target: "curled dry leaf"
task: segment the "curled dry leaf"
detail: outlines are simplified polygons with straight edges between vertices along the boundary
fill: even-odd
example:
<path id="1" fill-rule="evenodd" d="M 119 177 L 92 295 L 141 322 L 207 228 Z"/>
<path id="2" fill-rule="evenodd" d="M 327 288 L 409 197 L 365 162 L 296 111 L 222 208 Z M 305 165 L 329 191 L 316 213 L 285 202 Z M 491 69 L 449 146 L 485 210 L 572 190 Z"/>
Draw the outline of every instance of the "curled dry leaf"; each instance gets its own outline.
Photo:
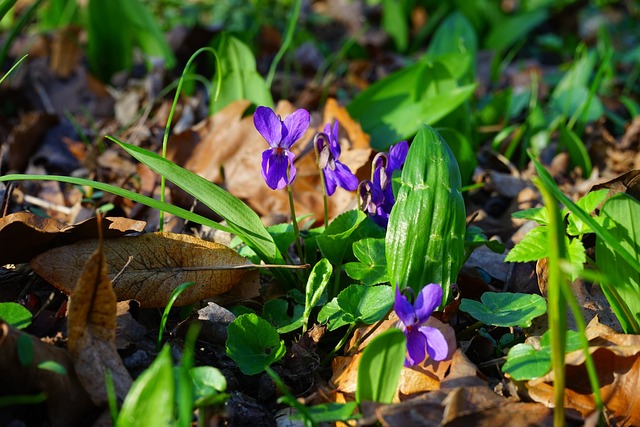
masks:
<path id="1" fill-rule="evenodd" d="M 186 235 L 169 233 L 153 233 L 134 237 L 123 237 L 104 241 L 104 254 L 108 277 L 114 281 L 113 288 L 119 301 L 134 299 L 138 301 L 141 307 L 164 307 L 176 287 L 186 282 L 196 283 L 184 291 L 176 301 L 176 305 L 187 305 L 228 291 L 241 282 L 253 282 L 260 279 L 257 271 L 242 267 L 252 264 L 228 247 Z M 35 272 L 66 294 L 71 294 L 83 268 L 98 244 L 97 240 L 89 240 L 53 249 L 38 256 L 32 260 L 31 265 Z"/>
<path id="2" fill-rule="evenodd" d="M 24 263 L 28 262 L 37 255 L 51 248 L 68 244 L 85 239 L 96 238 L 98 230 L 95 217 L 74 225 L 69 225 L 54 219 L 40 217 L 29 212 L 18 212 L 0 218 L 0 241 L 12 243 L 10 244 L 0 245 L 0 265 Z M 103 237 L 110 238 L 121 236 L 127 233 L 143 231 L 146 222 L 120 217 L 106 217 L 101 222 Z"/>
<path id="3" fill-rule="evenodd" d="M 107 389 L 105 385 L 105 377 L 109 371 L 112 376 L 116 396 L 120 401 L 124 400 L 132 383 L 132 379 L 123 364 L 117 352 L 115 344 L 116 334 L 116 298 L 111 281 L 107 275 L 107 269 L 101 243 L 87 261 L 76 284 L 68 309 L 68 349 L 74 363 L 74 367 L 80 381 L 96 405 L 101 406 L 108 402 Z"/>
<path id="4" fill-rule="evenodd" d="M 42 342 L 36 338 L 4 323 L 0 319 L 0 378 L 2 378 L 2 388 L 0 395 L 5 396 L 32 394 L 44 392 L 48 397 L 45 403 L 51 423 L 55 427 L 63 427 L 83 424 L 87 424 L 87 418 L 96 409 L 92 403 L 90 397 L 82 386 L 73 368 L 72 360 L 66 350 Z M 26 339 L 30 341 L 33 349 L 33 362 L 26 364 L 21 363 L 18 356 L 18 342 Z M 66 370 L 66 375 L 39 368 L 42 362 L 56 362 Z"/>

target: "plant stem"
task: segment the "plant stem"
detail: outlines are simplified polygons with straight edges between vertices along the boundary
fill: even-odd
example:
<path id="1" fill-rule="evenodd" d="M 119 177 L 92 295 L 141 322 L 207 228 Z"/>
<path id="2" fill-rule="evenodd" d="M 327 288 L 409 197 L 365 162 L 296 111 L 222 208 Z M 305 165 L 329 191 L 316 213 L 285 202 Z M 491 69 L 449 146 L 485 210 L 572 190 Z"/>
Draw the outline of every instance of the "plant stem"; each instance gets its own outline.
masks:
<path id="1" fill-rule="evenodd" d="M 371 336 L 381 325 L 385 321 L 386 321 L 393 310 L 393 308 L 390 308 L 387 313 L 366 332 L 362 337 L 358 338 L 352 347 L 347 351 L 346 356 L 351 356 L 365 340 Z"/>
<path id="2" fill-rule="evenodd" d="M 350 324 L 348 330 L 331 352 L 325 357 L 321 363 L 321 365 L 325 365 L 344 345 L 349 337 L 352 333 L 356 326 L 355 324 Z"/>
<path id="3" fill-rule="evenodd" d="M 291 213 L 291 217 L 294 235 L 294 239 L 300 260 L 300 263 L 304 262 L 304 258 L 302 248 L 300 241 L 300 233 L 295 211 L 294 204 L 292 189 L 291 185 L 287 185 L 288 196 L 289 200 L 289 204 Z"/>

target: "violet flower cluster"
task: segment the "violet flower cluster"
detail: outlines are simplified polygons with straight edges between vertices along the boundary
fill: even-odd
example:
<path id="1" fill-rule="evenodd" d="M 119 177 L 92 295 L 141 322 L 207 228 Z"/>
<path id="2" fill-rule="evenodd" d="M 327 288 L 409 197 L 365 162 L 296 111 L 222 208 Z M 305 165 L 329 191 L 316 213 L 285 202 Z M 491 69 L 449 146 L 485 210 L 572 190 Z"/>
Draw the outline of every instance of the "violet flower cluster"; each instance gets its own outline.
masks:
<path id="1" fill-rule="evenodd" d="M 384 227 L 388 224 L 389 215 L 395 201 L 392 184 L 393 173 L 400 170 L 404 164 L 408 151 L 408 143 L 403 141 L 391 146 L 388 154 L 382 153 L 377 154 L 373 162 L 373 171 L 371 180 L 364 180 L 358 186 L 358 180 L 348 167 L 338 160 L 341 152 L 338 136 L 338 121 L 333 126 L 326 124 L 323 133 L 318 133 L 314 139 L 317 161 L 323 175 L 325 193 L 329 196 L 333 195 L 338 186 L 350 191 L 358 189 L 359 205 L 375 222 Z M 298 109 L 283 120 L 270 108 L 261 106 L 256 109 L 253 119 L 255 127 L 271 147 L 262 153 L 262 175 L 270 189 L 279 190 L 291 185 L 296 176 L 296 169 L 294 164 L 295 154 L 290 150 L 291 146 L 305 134 L 310 125 L 310 115 L 305 109 Z"/>
<path id="2" fill-rule="evenodd" d="M 262 153 L 262 174 L 265 181 L 270 188 L 275 190 L 283 189 L 294 181 L 296 174 L 296 169 L 294 164 L 295 154 L 289 150 L 293 144 L 302 137 L 309 127 L 310 119 L 309 112 L 300 108 L 282 121 L 273 110 L 267 107 L 261 106 L 256 109 L 253 117 L 255 127 L 271 147 Z M 349 168 L 338 160 L 341 152 L 338 136 L 338 122 L 336 122 L 332 130 L 329 124 L 325 125 L 324 133 L 319 133 L 314 140 L 318 156 L 318 162 L 324 177 L 326 195 L 332 195 L 338 186 L 350 191 L 356 190 L 358 183 L 357 177 L 351 172 Z"/>
<path id="3" fill-rule="evenodd" d="M 391 146 L 388 155 L 384 153 L 380 153 L 374 158 L 373 167 L 372 180 L 366 180 L 360 183 L 359 189 L 360 205 L 364 212 L 371 216 L 374 221 L 381 226 L 386 227 L 388 223 L 389 216 L 395 200 L 392 186 L 392 182 L 393 173 L 401 169 L 405 162 L 408 152 L 408 142 L 402 141 L 397 144 Z"/>
<path id="4" fill-rule="evenodd" d="M 434 361 L 440 361 L 447 358 L 449 350 L 447 342 L 441 331 L 436 328 L 423 325 L 429 318 L 433 312 L 442 303 L 443 292 L 441 287 L 436 284 L 427 284 L 420 292 L 412 305 L 397 287 L 394 305 L 394 310 L 401 322 L 400 327 L 407 339 L 407 355 L 405 361 L 405 366 L 411 366 L 419 364 L 425 360 L 427 353 Z"/>

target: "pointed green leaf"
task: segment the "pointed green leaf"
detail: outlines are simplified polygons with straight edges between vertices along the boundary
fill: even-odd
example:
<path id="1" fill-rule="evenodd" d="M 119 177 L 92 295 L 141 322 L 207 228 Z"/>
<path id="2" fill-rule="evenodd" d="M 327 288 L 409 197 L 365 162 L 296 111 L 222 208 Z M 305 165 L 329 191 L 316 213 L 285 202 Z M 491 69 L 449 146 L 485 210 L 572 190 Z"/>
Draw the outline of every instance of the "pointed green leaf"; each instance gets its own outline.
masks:
<path id="1" fill-rule="evenodd" d="M 254 314 L 243 314 L 227 326 L 228 338 L 226 344 L 226 352 L 229 357 L 235 361 L 242 372 L 247 375 L 254 375 L 264 371 L 266 367 L 279 360 L 283 357 L 286 351 L 284 341 L 280 340 L 279 336 L 276 330 L 270 323 Z"/>

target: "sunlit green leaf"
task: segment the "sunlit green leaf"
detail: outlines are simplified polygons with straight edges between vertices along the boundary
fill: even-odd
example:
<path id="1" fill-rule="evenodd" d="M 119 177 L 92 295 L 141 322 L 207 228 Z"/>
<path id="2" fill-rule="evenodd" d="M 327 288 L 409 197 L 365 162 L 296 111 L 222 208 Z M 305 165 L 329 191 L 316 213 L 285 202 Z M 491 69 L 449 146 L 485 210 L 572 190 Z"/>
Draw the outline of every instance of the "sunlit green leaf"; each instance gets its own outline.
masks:
<path id="1" fill-rule="evenodd" d="M 463 298 L 460 306 L 460 310 L 468 313 L 476 319 L 488 325 L 502 326 L 507 327 L 514 326 L 527 327 L 531 326 L 531 320 L 545 313 L 547 309 L 545 300 L 539 295 L 533 294 L 485 292 L 481 297 L 481 302 Z"/>

